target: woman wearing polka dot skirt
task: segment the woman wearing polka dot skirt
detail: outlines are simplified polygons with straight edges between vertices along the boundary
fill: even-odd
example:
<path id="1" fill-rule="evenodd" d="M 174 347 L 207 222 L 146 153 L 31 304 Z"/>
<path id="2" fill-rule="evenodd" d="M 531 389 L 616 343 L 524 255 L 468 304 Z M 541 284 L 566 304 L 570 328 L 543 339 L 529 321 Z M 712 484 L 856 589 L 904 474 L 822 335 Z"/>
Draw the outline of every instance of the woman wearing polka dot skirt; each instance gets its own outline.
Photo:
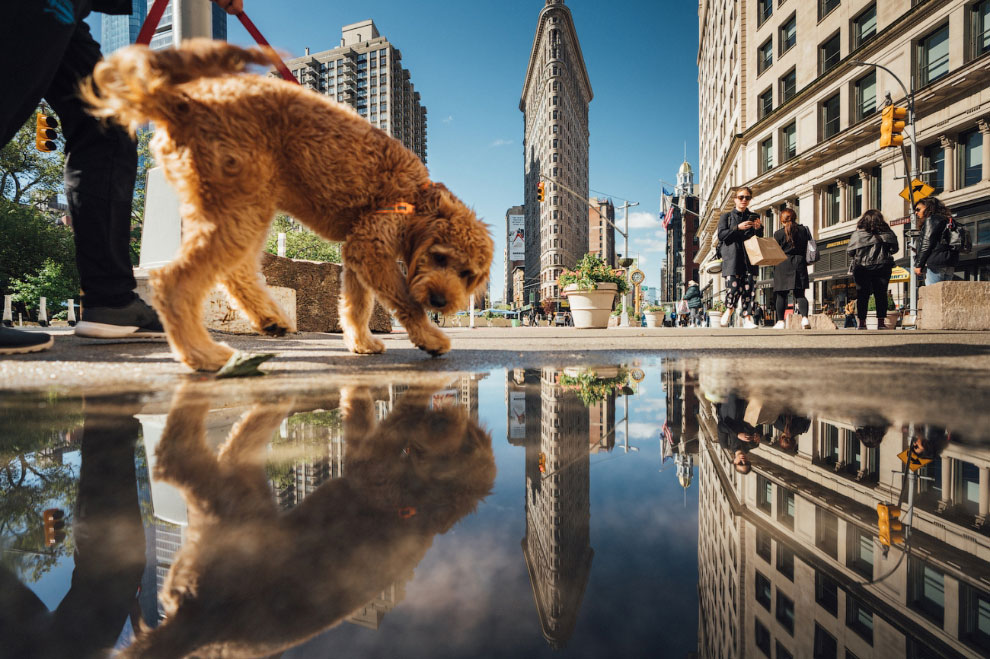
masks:
<path id="1" fill-rule="evenodd" d="M 726 311 L 722 316 L 720 323 L 723 327 L 727 326 L 735 307 L 739 304 L 744 328 L 751 329 L 758 327 L 753 321 L 751 315 L 754 308 L 756 277 L 758 269 L 751 264 L 743 242 L 753 236 L 763 236 L 763 224 L 759 216 L 747 209 L 752 196 L 752 190 L 747 187 L 741 187 L 736 190 L 733 200 L 735 207 L 732 211 L 723 214 L 719 220 L 717 234 L 721 244 L 722 266 L 722 273 L 726 281 Z"/>

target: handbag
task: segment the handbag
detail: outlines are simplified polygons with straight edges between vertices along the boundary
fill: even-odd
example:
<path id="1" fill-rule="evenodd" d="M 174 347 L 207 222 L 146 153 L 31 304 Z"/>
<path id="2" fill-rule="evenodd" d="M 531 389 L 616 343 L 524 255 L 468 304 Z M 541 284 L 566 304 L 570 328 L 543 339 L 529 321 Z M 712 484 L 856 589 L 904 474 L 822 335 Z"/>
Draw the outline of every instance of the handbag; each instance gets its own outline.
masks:
<path id="1" fill-rule="evenodd" d="M 678 302 L 677 309 L 678 314 L 686 314 L 690 311 L 688 302 L 683 299 Z"/>
<path id="2" fill-rule="evenodd" d="M 817 244 L 811 234 L 811 230 L 809 228 L 805 227 L 808 236 L 808 240 L 806 250 L 806 263 L 810 265 L 816 263 L 820 258 L 820 253 L 818 249 Z"/>

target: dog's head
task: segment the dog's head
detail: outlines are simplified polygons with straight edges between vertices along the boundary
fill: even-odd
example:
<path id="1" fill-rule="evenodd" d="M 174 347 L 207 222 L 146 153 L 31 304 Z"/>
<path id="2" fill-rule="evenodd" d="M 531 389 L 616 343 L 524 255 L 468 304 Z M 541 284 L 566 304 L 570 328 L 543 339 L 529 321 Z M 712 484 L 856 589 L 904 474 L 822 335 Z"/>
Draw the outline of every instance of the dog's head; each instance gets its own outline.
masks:
<path id="1" fill-rule="evenodd" d="M 493 242 L 487 226 L 476 218 L 476 214 L 441 184 L 434 184 L 420 191 L 415 202 L 415 210 L 407 226 L 405 257 L 408 269 L 407 284 L 413 298 L 424 307 L 445 313 L 467 308 L 470 294 L 483 290 L 488 277 L 493 251 Z"/>

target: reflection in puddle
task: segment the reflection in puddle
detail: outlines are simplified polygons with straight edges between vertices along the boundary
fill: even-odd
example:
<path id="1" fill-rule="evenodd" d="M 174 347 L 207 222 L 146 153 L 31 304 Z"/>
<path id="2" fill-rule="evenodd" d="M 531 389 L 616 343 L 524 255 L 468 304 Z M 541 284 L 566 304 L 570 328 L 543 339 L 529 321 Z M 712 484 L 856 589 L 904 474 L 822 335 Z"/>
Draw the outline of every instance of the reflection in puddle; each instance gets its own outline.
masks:
<path id="1" fill-rule="evenodd" d="M 397 656 L 414 647 L 431 656 L 625 655 L 644 656 L 984 656 L 990 652 L 990 444 L 966 423 L 967 435 L 917 419 L 891 418 L 882 398 L 845 415 L 797 400 L 768 400 L 704 362 L 685 366 L 675 363 L 529 369 L 451 376 L 426 384 L 347 385 L 308 395 L 251 389 L 223 397 L 191 383 L 161 398 L 76 399 L 13 397 L 0 402 L 0 656 L 90 656 L 112 647 L 125 656 Z M 878 527 L 878 508 L 891 518 Z"/>

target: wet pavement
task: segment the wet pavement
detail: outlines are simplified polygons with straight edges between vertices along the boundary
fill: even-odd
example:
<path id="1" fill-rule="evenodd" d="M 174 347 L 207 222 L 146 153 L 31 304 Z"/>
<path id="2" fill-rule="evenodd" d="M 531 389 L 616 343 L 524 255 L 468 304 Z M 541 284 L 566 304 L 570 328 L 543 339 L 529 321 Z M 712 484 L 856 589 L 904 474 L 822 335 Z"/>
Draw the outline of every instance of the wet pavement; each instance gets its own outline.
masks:
<path id="1" fill-rule="evenodd" d="M 451 358 L 430 361 L 391 336 L 394 365 L 335 367 L 353 358 L 300 340 L 274 361 L 267 377 L 221 381 L 173 368 L 161 343 L 92 349 L 131 354 L 140 368 L 99 389 L 63 376 L 33 387 L 4 386 L 0 407 L 0 657 L 82 657 L 112 648 L 122 656 L 373 657 L 687 656 L 720 657 L 975 657 L 990 654 L 990 389 L 985 338 L 954 334 L 919 342 L 917 333 L 878 339 L 846 333 L 843 355 L 828 336 L 772 337 L 782 344 L 755 346 L 742 335 L 665 335 L 665 352 L 643 348 L 655 335 L 609 333 L 611 350 L 581 350 L 588 336 L 563 333 L 542 350 L 525 332 L 497 351 L 479 334 L 455 338 Z M 4 376 L 86 363 L 82 345 L 41 359 L 0 361 Z M 878 524 L 878 504 L 903 511 L 884 532 Z M 693 341 L 693 349 L 670 349 L 678 341 Z"/>

